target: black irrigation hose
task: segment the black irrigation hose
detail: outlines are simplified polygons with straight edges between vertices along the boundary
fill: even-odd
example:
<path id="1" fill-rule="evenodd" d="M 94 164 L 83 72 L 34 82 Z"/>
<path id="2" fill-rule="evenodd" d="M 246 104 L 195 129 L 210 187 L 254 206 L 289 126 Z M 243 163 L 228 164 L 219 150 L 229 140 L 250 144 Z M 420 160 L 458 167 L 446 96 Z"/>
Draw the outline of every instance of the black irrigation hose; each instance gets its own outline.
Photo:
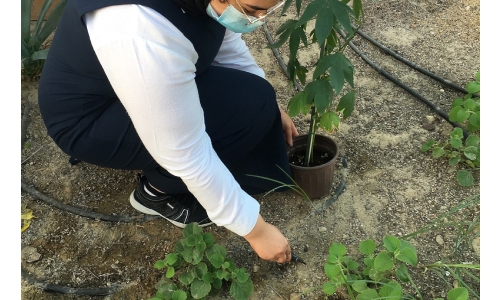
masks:
<path id="1" fill-rule="evenodd" d="M 45 291 L 48 292 L 67 294 L 77 295 L 98 296 L 103 296 L 110 295 L 117 292 L 125 287 L 124 285 L 117 285 L 108 287 L 94 288 L 75 288 L 52 284 L 44 282 L 36 278 L 27 271 L 21 268 L 21 272 L 22 276 L 28 283 Z"/>
<path id="2" fill-rule="evenodd" d="M 85 217 L 104 221 L 129 223 L 132 222 L 144 222 L 160 218 L 157 216 L 153 216 L 149 215 L 139 216 L 115 215 L 109 215 L 90 211 L 69 205 L 64 204 L 59 201 L 53 199 L 40 192 L 34 188 L 30 186 L 21 180 L 21 186 L 22 190 L 39 199 L 45 202 L 50 205 L 60 209 L 77 215 Z"/>
<path id="3" fill-rule="evenodd" d="M 427 70 L 424 69 L 418 66 L 414 63 L 404 58 L 395 52 L 380 43 L 372 38 L 361 30 L 358 30 L 357 33 L 364 38 L 388 54 L 411 67 L 416 70 L 444 84 L 452 88 L 465 94 L 469 94 L 467 90 L 461 87 L 446 79 L 440 77 Z M 479 95 L 474 94 L 473 96 L 479 98 Z"/>
<path id="4" fill-rule="evenodd" d="M 366 57 L 366 55 L 361 51 L 351 42 L 349 42 L 349 45 L 354 52 L 355 52 L 366 62 L 379 73 L 381 74 L 402 88 L 434 110 L 435 112 L 449 123 L 455 127 L 460 127 L 463 131 L 464 140 L 469 136 L 468 131 L 459 124 L 455 122 L 450 121 L 448 114 L 439 109 L 435 104 L 425 98 L 393 76 L 382 68 Z M 342 34 L 344 38 L 346 36 Z"/>

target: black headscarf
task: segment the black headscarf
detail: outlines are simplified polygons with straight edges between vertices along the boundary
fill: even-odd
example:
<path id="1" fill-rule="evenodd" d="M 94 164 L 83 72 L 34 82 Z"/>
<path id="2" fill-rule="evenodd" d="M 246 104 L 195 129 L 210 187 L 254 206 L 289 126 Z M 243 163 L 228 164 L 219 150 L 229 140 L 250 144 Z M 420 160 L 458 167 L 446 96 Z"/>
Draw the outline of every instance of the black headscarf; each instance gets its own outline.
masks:
<path id="1" fill-rule="evenodd" d="M 206 9 L 210 1 L 211 0 L 173 0 L 173 2 L 177 4 L 177 5 L 185 10 L 195 14 L 204 15 L 206 15 Z"/>

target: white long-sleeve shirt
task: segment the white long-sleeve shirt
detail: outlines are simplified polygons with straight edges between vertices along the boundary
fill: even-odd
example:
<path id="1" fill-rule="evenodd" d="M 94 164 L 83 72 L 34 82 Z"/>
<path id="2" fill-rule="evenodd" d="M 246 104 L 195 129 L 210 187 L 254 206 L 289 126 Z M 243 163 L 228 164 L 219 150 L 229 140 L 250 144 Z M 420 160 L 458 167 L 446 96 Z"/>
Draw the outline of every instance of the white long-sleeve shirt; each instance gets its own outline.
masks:
<path id="1" fill-rule="evenodd" d="M 181 178 L 191 192 L 207 211 L 209 217 L 216 225 L 223 226 L 241 236 L 248 234 L 256 224 L 260 207 L 256 200 L 243 191 L 230 172 L 217 155 L 205 130 L 204 117 L 195 81 L 195 66 L 198 56 L 192 44 L 172 23 L 157 12 L 147 7 L 138 5 L 118 5 L 95 10 L 85 15 L 85 21 L 94 50 L 114 90 L 126 109 L 144 145 L 158 164 L 172 174 Z M 264 77 L 263 70 L 257 66 L 240 34 L 226 30 L 224 40 L 213 64 L 246 71 Z"/>

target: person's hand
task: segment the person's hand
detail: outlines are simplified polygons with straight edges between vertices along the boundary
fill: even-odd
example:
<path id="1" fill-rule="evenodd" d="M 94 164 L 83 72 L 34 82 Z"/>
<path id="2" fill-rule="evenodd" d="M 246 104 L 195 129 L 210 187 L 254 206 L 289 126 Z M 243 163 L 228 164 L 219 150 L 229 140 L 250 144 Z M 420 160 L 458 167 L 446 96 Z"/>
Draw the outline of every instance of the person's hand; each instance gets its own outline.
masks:
<path id="1" fill-rule="evenodd" d="M 293 144 L 293 137 L 295 137 L 299 135 L 299 134 L 293 122 L 287 113 L 280 107 L 279 109 L 280 109 L 282 124 L 285 136 L 285 141 L 286 141 L 288 145 L 292 146 Z"/>
<path id="2" fill-rule="evenodd" d="M 276 227 L 264 221 L 260 214 L 256 224 L 252 231 L 244 237 L 249 243 L 259 257 L 265 260 L 274 261 L 279 263 L 283 263 L 291 260 L 291 249 L 286 238 L 283 235 Z"/>

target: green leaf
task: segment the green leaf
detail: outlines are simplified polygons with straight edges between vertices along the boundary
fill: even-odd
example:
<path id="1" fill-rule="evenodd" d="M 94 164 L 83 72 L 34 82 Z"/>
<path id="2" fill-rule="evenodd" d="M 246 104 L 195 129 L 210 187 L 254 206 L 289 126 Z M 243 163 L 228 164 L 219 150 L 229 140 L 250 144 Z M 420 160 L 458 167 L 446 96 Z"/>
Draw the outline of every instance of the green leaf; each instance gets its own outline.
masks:
<path id="1" fill-rule="evenodd" d="M 340 119 L 338 115 L 336 113 L 332 112 L 327 112 L 320 116 L 320 127 L 332 133 L 335 128 L 339 128 L 340 123 Z"/>
<path id="2" fill-rule="evenodd" d="M 195 245 L 195 247 L 198 251 L 202 253 L 206 248 L 207 247 L 205 242 L 201 241 L 198 241 Z M 201 238 L 202 239 L 203 239 L 200 234 L 197 236 Z"/>
<path id="3" fill-rule="evenodd" d="M 208 258 L 211 264 L 216 268 L 220 268 L 224 262 L 224 257 L 221 255 L 217 253 L 209 257 Z"/>
<path id="4" fill-rule="evenodd" d="M 477 146 L 469 146 L 464 149 L 464 154 L 467 158 L 471 160 L 475 160 L 479 151 Z"/>
<path id="5" fill-rule="evenodd" d="M 422 145 L 421 148 L 421 152 L 425 152 L 431 149 L 435 142 L 435 141 L 431 139 L 427 143 Z"/>
<path id="6" fill-rule="evenodd" d="M 161 269 L 165 267 L 165 264 L 163 260 L 158 260 L 154 265 L 155 268 L 157 269 Z"/>
<path id="7" fill-rule="evenodd" d="M 304 13 L 300 16 L 299 20 L 297 21 L 296 28 L 304 24 L 316 16 L 323 8 L 325 4 L 325 0 L 313 0 L 313 1 L 309 3 L 305 9 Z"/>
<path id="8" fill-rule="evenodd" d="M 368 300 L 379 299 L 380 297 L 376 290 L 372 289 L 367 289 L 362 292 L 356 297 L 356 300 Z"/>
<path id="9" fill-rule="evenodd" d="M 395 257 L 397 260 L 405 262 L 413 266 L 416 266 L 418 261 L 416 251 L 410 248 L 404 248 L 399 250 L 395 256 Z"/>
<path id="10" fill-rule="evenodd" d="M 368 274 L 371 279 L 375 281 L 381 282 L 386 279 L 385 276 L 385 272 L 379 272 L 374 269 L 370 269 Z"/>
<path id="11" fill-rule="evenodd" d="M 359 265 L 359 263 L 357 263 L 357 262 L 353 260 L 349 260 L 346 264 L 348 270 L 352 271 L 358 269 Z"/>
<path id="12" fill-rule="evenodd" d="M 230 290 L 230 294 L 234 299 L 239 300 L 247 299 L 251 296 L 254 291 L 254 286 L 252 281 L 250 280 L 247 281 L 243 283 L 236 281 L 232 281 L 231 283 Z"/>
<path id="13" fill-rule="evenodd" d="M 457 173 L 457 180 L 459 184 L 459 185 L 463 186 L 468 187 L 472 186 L 474 184 L 474 180 L 472 174 L 467 170 L 459 170 Z"/>
<path id="14" fill-rule="evenodd" d="M 26 46 L 29 42 L 30 36 L 31 12 L 32 4 L 33 4 L 33 0 L 21 0 L 21 38 L 26 44 Z"/>
<path id="15" fill-rule="evenodd" d="M 332 295 L 336 292 L 337 288 L 339 285 L 338 283 L 330 281 L 324 283 L 322 287 L 323 288 L 323 292 L 327 295 Z"/>
<path id="16" fill-rule="evenodd" d="M 374 258 L 364 258 L 363 263 L 364 261 L 364 264 L 368 267 L 373 267 L 374 265 Z"/>
<path id="17" fill-rule="evenodd" d="M 402 288 L 400 284 L 393 280 L 392 280 L 380 287 L 379 293 L 381 298 L 394 299 L 399 299 L 403 296 L 403 292 Z"/>
<path id="18" fill-rule="evenodd" d="M 299 28 L 296 30 L 292 31 L 292 32 L 289 39 L 289 45 L 290 57 L 291 57 L 295 58 L 297 54 L 298 49 L 300 45 L 300 38 L 299 34 L 297 30 L 302 30 Z"/>
<path id="19" fill-rule="evenodd" d="M 45 60 L 47 56 L 50 49 L 43 49 L 45 50 L 41 50 L 34 52 L 31 56 L 31 60 Z"/>
<path id="20" fill-rule="evenodd" d="M 410 281 L 410 276 L 407 269 L 406 265 L 402 264 L 396 270 L 396 272 L 395 272 L 398 279 L 402 282 L 406 283 Z"/>
<path id="21" fill-rule="evenodd" d="M 463 146 L 462 141 L 460 138 L 450 138 L 450 144 L 453 148 L 458 149 L 462 147 Z"/>
<path id="22" fill-rule="evenodd" d="M 179 290 L 175 291 L 172 295 L 172 299 L 175 300 L 185 300 L 187 299 L 187 295 L 185 291 L 181 290 Z"/>
<path id="23" fill-rule="evenodd" d="M 465 121 L 469 118 L 470 114 L 470 113 L 464 110 L 459 110 L 458 112 L 457 110 L 456 121 L 456 122 L 461 123 Z"/>
<path id="24" fill-rule="evenodd" d="M 368 256 L 370 256 L 375 252 L 376 246 L 375 242 L 373 240 L 369 239 L 369 240 L 362 241 L 359 246 L 360 252 Z M 365 263 L 366 265 L 366 262 Z"/>
<path id="25" fill-rule="evenodd" d="M 466 288 L 462 287 L 458 287 L 451 290 L 447 293 L 447 299 L 450 300 L 465 300 L 469 299 L 468 296 L 468 292 Z"/>
<path id="26" fill-rule="evenodd" d="M 189 246 L 194 246 L 196 242 L 196 240 L 194 236 L 192 235 L 188 236 L 186 238 L 186 245 Z"/>
<path id="27" fill-rule="evenodd" d="M 332 280 L 336 279 L 337 275 L 341 272 L 341 268 L 338 264 L 326 263 L 324 267 L 324 270 L 327 277 Z"/>
<path id="28" fill-rule="evenodd" d="M 391 269 L 394 265 L 393 259 L 392 258 L 387 251 L 381 251 L 375 258 L 374 265 L 374 269 L 379 272 L 382 272 Z"/>
<path id="29" fill-rule="evenodd" d="M 331 31 L 333 27 L 334 20 L 334 16 L 333 12 L 330 7 L 327 6 L 318 13 L 315 26 L 315 30 L 318 44 L 321 46 L 326 39 L 330 34 Z"/>
<path id="30" fill-rule="evenodd" d="M 464 111 L 462 106 L 456 106 L 452 108 L 449 113 L 449 117 L 450 121 L 457 122 L 458 120 L 458 113 Z M 460 100 L 462 100 L 461 98 Z"/>
<path id="31" fill-rule="evenodd" d="M 285 28 L 285 29 L 280 35 L 277 41 L 273 44 L 266 46 L 272 49 L 273 48 L 278 48 L 280 47 L 287 42 L 295 26 L 296 21 L 294 20 L 287 20 L 278 30 L 279 33 L 280 29 Z M 292 28 L 286 28 L 286 26 L 291 24 L 292 26 Z"/>
<path id="32" fill-rule="evenodd" d="M 178 279 L 184 286 L 187 286 L 191 284 L 195 277 L 195 274 L 193 269 L 191 269 L 185 273 L 179 274 Z"/>
<path id="33" fill-rule="evenodd" d="M 68 0 L 60 0 L 52 10 L 50 14 L 47 18 L 43 25 L 43 27 L 39 30 L 35 28 L 35 33 L 33 45 L 34 49 L 38 50 L 43 43 L 56 28 L 58 24 L 67 1 Z M 41 23 L 45 17 L 45 13 L 41 10 L 37 23 L 39 22 Z M 47 11 L 50 6 L 47 7 Z M 42 10 L 44 9 L 42 6 Z"/>
<path id="34" fill-rule="evenodd" d="M 243 267 L 241 270 L 240 268 L 240 272 L 238 272 L 236 280 L 241 283 L 245 283 L 249 279 L 249 275 Z M 241 271 L 242 270 L 244 271 Z"/>
<path id="35" fill-rule="evenodd" d="M 358 280 L 352 283 L 352 287 L 356 292 L 360 293 L 368 288 L 366 282 L 367 281 L 362 280 Z"/>
<path id="36" fill-rule="evenodd" d="M 472 99 L 469 99 L 464 102 L 464 108 L 471 111 L 475 108 L 476 104 L 476 101 Z"/>
<path id="37" fill-rule="evenodd" d="M 207 257 L 210 257 L 214 255 L 215 254 L 219 254 L 223 257 L 225 258 L 227 254 L 227 250 L 223 247 L 217 244 L 215 244 L 210 247 L 207 248 L 205 252 Z"/>
<path id="38" fill-rule="evenodd" d="M 201 234 L 201 227 L 195 222 L 193 222 L 189 224 L 183 229 L 183 236 L 187 238 L 189 236 L 194 235 Z"/>
<path id="39" fill-rule="evenodd" d="M 469 135 L 469 136 L 466 140 L 466 146 L 477 146 L 479 144 L 480 138 L 476 135 Z"/>
<path id="40" fill-rule="evenodd" d="M 175 272 L 175 268 L 171 266 L 169 266 L 167 270 L 165 275 L 167 279 L 168 278 L 172 278 L 174 276 Z"/>
<path id="41" fill-rule="evenodd" d="M 212 283 L 214 278 L 212 273 L 208 272 L 203 275 L 202 280 L 206 283 Z"/>
<path id="42" fill-rule="evenodd" d="M 337 258 L 343 256 L 347 253 L 346 249 L 344 245 L 339 243 L 333 243 L 329 248 L 329 254 Z"/>
<path id="43" fill-rule="evenodd" d="M 158 297 L 159 296 L 163 297 L 165 299 L 171 299 L 174 292 L 178 290 L 178 288 L 175 284 L 169 283 L 165 284 L 163 284 L 159 287 L 158 288 L 156 296 Z"/>
<path id="44" fill-rule="evenodd" d="M 208 269 L 207 265 L 203 262 L 201 262 L 196 265 L 195 265 L 193 269 L 196 276 L 196 277 L 201 279 L 206 272 L 207 274 Z"/>
<path id="45" fill-rule="evenodd" d="M 304 115 L 308 113 L 310 109 L 310 105 L 307 101 L 307 95 L 305 91 L 300 91 L 291 98 L 288 105 L 288 115 L 293 118 L 294 117 L 298 115 L 299 113 L 303 113 Z"/>
<path id="46" fill-rule="evenodd" d="M 212 284 L 213 287 L 219 290 L 222 288 L 222 280 L 218 278 L 214 278 Z"/>
<path id="47" fill-rule="evenodd" d="M 469 94 L 474 94 L 479 92 L 480 90 L 480 83 L 478 82 L 471 82 L 467 84 L 466 89 Z"/>
<path id="48" fill-rule="evenodd" d="M 355 18 L 358 19 L 362 16 L 363 13 L 362 2 L 361 0 L 354 0 L 352 5 L 354 13 Z"/>
<path id="49" fill-rule="evenodd" d="M 355 91 L 351 90 L 340 99 L 336 111 L 341 112 L 342 112 L 343 119 L 347 119 L 351 114 L 354 109 L 355 99 Z"/>
<path id="50" fill-rule="evenodd" d="M 215 238 L 213 234 L 209 233 L 203 233 L 202 236 L 203 236 L 203 240 L 206 244 L 207 248 L 208 247 L 212 246 L 215 242 Z"/>
<path id="51" fill-rule="evenodd" d="M 173 266 L 177 261 L 178 259 L 178 255 L 174 253 L 169 253 L 171 254 L 167 254 L 164 260 L 165 264 Z"/>
<path id="52" fill-rule="evenodd" d="M 393 236 L 387 236 L 383 238 L 383 243 L 387 250 L 392 253 L 399 249 L 401 245 L 401 241 L 397 238 Z"/>
<path id="53" fill-rule="evenodd" d="M 432 154 L 434 158 L 438 158 L 444 155 L 445 154 L 445 150 L 441 147 L 435 147 L 432 152 Z"/>
<path id="54" fill-rule="evenodd" d="M 199 263 L 203 258 L 203 252 L 198 250 L 197 248 L 193 248 L 192 251 L 192 264 L 195 265 Z"/>
<path id="55" fill-rule="evenodd" d="M 461 160 L 461 159 L 460 155 L 455 155 L 450 158 L 449 163 L 450 166 L 454 166 L 458 164 Z"/>
<path id="56" fill-rule="evenodd" d="M 453 102 L 452 103 L 451 107 L 454 108 L 458 106 L 463 106 L 464 100 L 461 98 L 455 98 Z"/>
<path id="57" fill-rule="evenodd" d="M 450 133 L 450 137 L 453 138 L 458 139 L 462 139 L 463 137 L 463 130 L 459 127 L 455 127 L 453 131 Z"/>
<path id="58" fill-rule="evenodd" d="M 480 126 L 480 113 L 478 112 L 471 114 L 469 118 L 469 123 L 474 126 L 479 128 Z"/>
<path id="59" fill-rule="evenodd" d="M 228 276 L 228 272 L 224 270 L 217 270 L 216 275 L 216 277 L 220 279 L 224 279 Z"/>
<path id="60" fill-rule="evenodd" d="M 354 68 L 350 61 L 341 53 L 333 54 L 334 59 L 332 64 L 332 68 L 330 68 L 330 84 L 335 90 L 337 94 L 340 94 L 345 81 L 349 83 L 351 87 L 354 87 L 353 75 L 354 73 Z"/>
<path id="61" fill-rule="evenodd" d="M 327 108 L 329 108 L 332 102 L 333 98 L 333 91 L 329 83 L 326 79 L 317 79 L 306 86 L 306 90 L 307 96 L 311 95 L 314 99 L 314 105 L 316 108 L 317 112 L 321 114 L 325 112 Z"/>
<path id="62" fill-rule="evenodd" d="M 190 292 L 191 292 L 191 296 L 195 299 L 200 299 L 206 296 L 207 296 L 211 289 L 211 284 L 210 284 L 198 279 L 194 279 L 191 285 Z"/>
<path id="63" fill-rule="evenodd" d="M 350 17 L 353 13 L 352 9 L 350 7 L 343 3 L 339 1 L 330 1 L 329 3 L 335 15 L 337 20 L 348 33 L 349 34 L 353 34 L 353 29 L 351 23 Z"/>

